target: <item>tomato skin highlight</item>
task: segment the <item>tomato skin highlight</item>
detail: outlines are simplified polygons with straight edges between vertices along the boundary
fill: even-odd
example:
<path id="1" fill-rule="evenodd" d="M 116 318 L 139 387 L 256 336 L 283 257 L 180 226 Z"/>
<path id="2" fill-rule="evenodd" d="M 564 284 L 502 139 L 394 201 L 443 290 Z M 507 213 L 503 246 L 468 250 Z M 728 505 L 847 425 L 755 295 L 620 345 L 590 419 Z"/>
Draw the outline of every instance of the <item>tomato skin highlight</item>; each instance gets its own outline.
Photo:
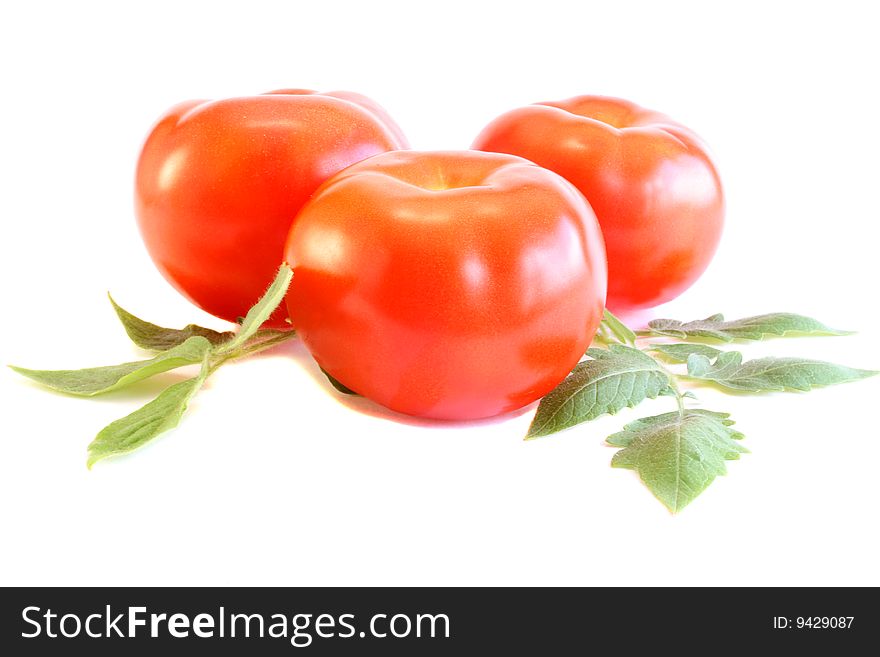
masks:
<path id="1" fill-rule="evenodd" d="M 326 182 L 300 212 L 288 238 L 285 255 L 295 274 L 286 300 L 293 325 L 320 366 L 343 385 L 395 411 L 423 417 L 462 420 L 493 416 L 525 406 L 546 394 L 568 374 L 591 342 L 603 313 L 606 283 L 605 254 L 600 230 L 591 209 L 578 191 L 560 176 L 517 157 L 472 151 L 428 152 L 399 151 L 375 156 L 341 172 Z"/>
<path id="2" fill-rule="evenodd" d="M 696 134 L 665 116 L 621 99 L 598 96 L 579 96 L 562 101 L 537 104 L 507 112 L 490 123 L 478 136 L 472 147 L 479 150 L 519 155 L 564 176 L 584 194 L 598 217 L 605 239 L 608 262 L 608 309 L 621 314 L 650 307 L 672 300 L 692 285 L 708 266 L 720 240 L 724 219 L 725 203 L 720 177 L 705 145 Z"/>
<path id="3" fill-rule="evenodd" d="M 140 230 L 149 254 L 164 277 L 195 305 L 216 316 L 231 321 L 243 316 L 268 286 L 282 258 L 284 242 L 296 213 L 324 180 L 349 165 L 375 154 L 408 146 L 400 130 L 375 102 L 348 91 L 320 94 L 306 90 L 283 90 L 262 95 L 212 101 L 196 100 L 174 106 L 155 124 L 142 149 L 136 172 L 135 207 Z M 265 325 L 280 328 L 289 327 L 283 307 Z"/>

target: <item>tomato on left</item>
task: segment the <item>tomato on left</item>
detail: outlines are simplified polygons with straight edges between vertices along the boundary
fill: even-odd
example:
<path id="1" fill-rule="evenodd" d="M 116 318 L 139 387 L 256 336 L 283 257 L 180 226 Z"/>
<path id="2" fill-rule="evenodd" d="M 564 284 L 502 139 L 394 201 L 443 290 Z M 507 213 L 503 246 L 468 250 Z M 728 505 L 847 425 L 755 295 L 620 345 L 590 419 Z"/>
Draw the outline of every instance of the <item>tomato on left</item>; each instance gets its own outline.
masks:
<path id="1" fill-rule="evenodd" d="M 408 148 L 406 137 L 386 112 L 371 99 L 349 91 L 322 93 L 299 89 L 284 89 L 261 95 L 210 101 L 194 100 L 178 104 L 160 118 L 145 141 L 137 166 L 135 204 L 139 227 L 150 256 L 166 279 L 193 303 L 209 313 L 231 322 L 243 316 L 266 288 L 283 257 L 283 246 L 292 222 L 301 207 L 327 178 L 352 164 L 379 153 Z M 286 311 L 282 306 L 265 325 L 277 328 L 288 327 Z"/>

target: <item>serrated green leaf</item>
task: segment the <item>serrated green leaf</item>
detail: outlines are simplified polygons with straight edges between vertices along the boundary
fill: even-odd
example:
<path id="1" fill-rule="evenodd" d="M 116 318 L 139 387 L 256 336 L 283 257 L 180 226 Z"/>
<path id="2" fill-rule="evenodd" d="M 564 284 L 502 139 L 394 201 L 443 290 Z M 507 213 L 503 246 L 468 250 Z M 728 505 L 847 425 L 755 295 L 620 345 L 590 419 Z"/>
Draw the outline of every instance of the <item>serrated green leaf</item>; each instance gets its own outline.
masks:
<path id="1" fill-rule="evenodd" d="M 727 342 L 737 339 L 748 340 L 759 340 L 768 335 L 783 335 L 790 333 L 820 335 L 845 335 L 850 332 L 833 329 L 814 319 L 791 313 L 772 313 L 728 321 L 724 321 L 722 314 L 713 315 L 705 319 L 687 322 L 669 319 L 654 319 L 647 324 L 652 334 L 686 339 L 694 337 L 714 339 Z"/>
<path id="2" fill-rule="evenodd" d="M 527 439 L 548 435 L 593 419 L 603 414 L 613 414 L 625 407 L 633 407 L 646 398 L 655 398 L 669 386 L 669 380 L 667 374 L 654 359 L 635 348 L 619 345 L 611 345 L 609 349 L 589 349 L 586 354 L 592 359 L 580 362 L 568 377 L 542 399 L 528 432 Z"/>
<path id="3" fill-rule="evenodd" d="M 814 387 L 831 385 L 859 380 L 877 374 L 877 372 L 852 368 L 822 361 L 791 357 L 766 357 L 743 362 L 741 352 L 722 352 L 713 360 L 699 354 L 692 354 L 687 360 L 688 376 L 713 382 L 729 388 L 754 392 L 792 390 L 807 391 Z"/>
<path id="4" fill-rule="evenodd" d="M 332 387 L 342 394 L 354 396 L 360 396 L 359 394 L 346 386 L 340 382 L 322 368 L 320 368 L 322 372 L 328 380 Z"/>
<path id="5" fill-rule="evenodd" d="M 629 345 L 635 345 L 636 339 L 636 334 L 612 313 L 605 308 L 601 324 L 609 330 L 621 343 Z"/>
<path id="6" fill-rule="evenodd" d="M 648 488 L 671 512 L 676 513 L 696 498 L 718 476 L 726 474 L 725 460 L 738 459 L 740 454 L 749 451 L 736 441 L 742 438 L 742 434 L 730 428 L 733 423 L 728 414 L 688 408 L 683 414 L 673 412 L 641 419 L 626 425 L 623 430 L 608 437 L 607 442 L 614 446 L 623 447 L 612 457 L 612 467 L 634 469 Z"/>
<path id="7" fill-rule="evenodd" d="M 65 393 L 83 396 L 93 396 L 122 388 L 157 374 L 187 365 L 201 363 L 213 345 L 203 336 L 192 336 L 183 343 L 148 360 L 123 363 L 118 365 L 72 370 L 34 370 L 12 366 L 15 371 L 50 388 Z"/>
<path id="8" fill-rule="evenodd" d="M 242 322 L 239 330 L 232 340 L 219 346 L 217 350 L 217 354 L 226 354 L 239 348 L 259 330 L 261 326 L 284 300 L 288 288 L 293 276 L 293 270 L 285 263 L 279 269 L 272 283 L 256 304 L 250 308 Z"/>
<path id="9" fill-rule="evenodd" d="M 679 412 L 675 411 L 655 416 L 651 416 L 638 419 L 625 425 L 623 430 L 607 437 L 606 442 L 613 446 L 626 447 L 641 431 L 668 425 L 679 418 Z M 735 422 L 729 419 L 731 414 L 703 409 L 684 409 L 685 417 L 702 416 L 718 421 L 728 427 L 733 426 Z M 740 439 L 745 437 L 740 433 L 731 429 L 731 438 Z"/>
<path id="10" fill-rule="evenodd" d="M 692 344 L 688 343 L 676 343 L 674 344 L 654 344 L 650 346 L 651 351 L 659 352 L 669 360 L 676 363 L 686 363 L 690 354 L 699 354 L 711 359 L 724 352 L 711 346 L 697 343 Z"/>
<path id="11" fill-rule="evenodd" d="M 107 457 L 130 452 L 142 446 L 159 435 L 177 426 L 189 402 L 204 382 L 210 370 L 207 355 L 198 376 L 168 387 L 153 400 L 129 415 L 113 422 L 100 431 L 88 447 L 87 467 L 91 468 L 94 463 Z"/>
<path id="12" fill-rule="evenodd" d="M 108 294 L 109 299 L 128 336 L 138 346 L 145 349 L 157 351 L 165 351 L 181 344 L 191 337 L 196 336 L 204 337 L 213 345 L 217 345 L 227 341 L 235 335 L 230 331 L 220 332 L 193 324 L 188 325 L 182 329 L 170 329 L 156 325 L 141 319 L 119 306 L 112 297 Z"/>

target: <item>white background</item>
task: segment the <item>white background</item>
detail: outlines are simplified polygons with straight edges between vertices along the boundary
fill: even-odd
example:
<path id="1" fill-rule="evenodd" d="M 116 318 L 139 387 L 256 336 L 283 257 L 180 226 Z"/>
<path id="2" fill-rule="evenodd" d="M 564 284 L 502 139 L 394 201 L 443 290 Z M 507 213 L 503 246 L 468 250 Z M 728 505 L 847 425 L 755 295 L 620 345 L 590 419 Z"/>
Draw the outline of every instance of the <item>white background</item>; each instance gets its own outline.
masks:
<path id="1" fill-rule="evenodd" d="M 190 306 L 156 272 L 141 245 L 132 210 L 132 173 L 141 142 L 153 120 L 178 100 L 258 93 L 283 86 L 357 90 L 378 100 L 400 122 L 415 148 L 466 148 L 485 123 L 513 106 L 585 93 L 615 94 L 667 113 L 697 130 L 714 148 L 729 198 L 727 230 L 715 262 L 695 288 L 652 314 L 690 320 L 721 311 L 732 317 L 781 310 L 800 312 L 860 333 L 852 337 L 775 340 L 745 348 L 748 355 L 799 354 L 880 370 L 877 258 L 880 107 L 875 73 L 880 54 L 869 3 L 736 3 L 720 10 L 715 3 L 447 2 L 438 3 L 140 3 L 6 3 L 0 13 L 0 279 L 2 283 L 1 362 L 37 367 L 77 367 L 126 361 L 143 355 L 129 344 L 103 294 L 109 288 L 124 307 L 169 327 L 196 321 L 222 329 L 225 325 Z M 612 469 L 604 437 L 640 415 L 670 410 L 666 399 L 535 442 L 521 441 L 535 408 L 512 417 L 463 426 L 392 417 L 364 400 L 339 399 L 299 345 L 225 368 L 201 391 L 179 429 L 134 454 L 85 469 L 86 446 L 98 429 L 160 391 L 157 383 L 90 401 L 46 393 L 4 368 L 0 373 L 0 584 L 222 585 L 456 584 L 639 585 L 879 585 L 877 403 L 880 379 L 801 394 L 731 397 L 700 389 L 705 407 L 733 412 L 751 450 L 681 514 L 672 517 L 629 471 Z"/>

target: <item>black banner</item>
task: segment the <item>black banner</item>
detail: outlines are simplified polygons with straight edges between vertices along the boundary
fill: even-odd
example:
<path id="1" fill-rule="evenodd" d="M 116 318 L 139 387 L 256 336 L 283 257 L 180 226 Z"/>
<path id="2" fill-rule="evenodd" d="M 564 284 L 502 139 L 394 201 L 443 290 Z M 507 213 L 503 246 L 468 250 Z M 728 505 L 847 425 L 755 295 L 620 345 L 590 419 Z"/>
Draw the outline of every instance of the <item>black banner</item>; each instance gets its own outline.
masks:
<path id="1" fill-rule="evenodd" d="M 81 648 L 91 656 L 123 654 L 128 648 L 152 648 L 164 655 L 192 655 L 194 650 L 226 654 L 271 655 L 295 654 L 334 655 L 373 653 L 392 655 L 443 655 L 476 648 L 528 654 L 578 654 L 604 646 L 664 650 L 686 654 L 707 653 L 719 648 L 822 648 L 838 650 L 873 645 L 880 615 L 874 589 L 578 589 L 518 588 L 474 589 L 375 588 L 301 589 L 210 588 L 194 589 L 146 588 L 23 588 L 2 590 L 0 647 L 5 655 L 50 654 Z"/>

